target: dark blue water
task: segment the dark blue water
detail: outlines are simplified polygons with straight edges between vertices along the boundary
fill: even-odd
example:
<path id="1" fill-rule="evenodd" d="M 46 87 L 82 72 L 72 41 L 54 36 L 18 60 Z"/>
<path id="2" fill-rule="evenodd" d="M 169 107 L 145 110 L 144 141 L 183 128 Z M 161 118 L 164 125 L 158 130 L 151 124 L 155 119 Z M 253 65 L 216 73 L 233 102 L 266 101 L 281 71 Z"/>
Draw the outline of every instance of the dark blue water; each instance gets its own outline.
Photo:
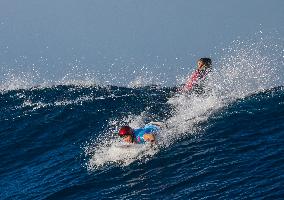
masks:
<path id="1" fill-rule="evenodd" d="M 194 120 L 184 121 L 184 124 L 193 124 L 192 128 L 179 132 L 178 125 L 172 120 L 178 113 L 173 105 L 168 103 L 173 93 L 174 88 L 156 88 L 146 87 L 134 89 L 118 87 L 102 87 L 55 86 L 48 88 L 35 88 L 24 90 L 14 90 L 2 92 L 0 96 L 0 186 L 1 190 L 0 199 L 282 199 L 284 195 L 284 93 L 283 86 L 228 101 L 214 110 L 210 108 L 202 121 L 197 113 Z M 109 140 L 116 137 L 110 132 L 113 121 L 117 125 L 130 116 L 144 116 L 144 123 L 154 120 L 167 122 L 170 128 L 164 131 L 177 136 L 169 143 L 160 143 L 153 154 L 135 158 L 130 162 L 105 159 L 100 166 L 95 160 L 91 167 L 89 163 L 99 156 L 96 150 L 98 146 L 105 144 L 102 138 Z M 106 151 L 101 155 L 107 155 Z"/>

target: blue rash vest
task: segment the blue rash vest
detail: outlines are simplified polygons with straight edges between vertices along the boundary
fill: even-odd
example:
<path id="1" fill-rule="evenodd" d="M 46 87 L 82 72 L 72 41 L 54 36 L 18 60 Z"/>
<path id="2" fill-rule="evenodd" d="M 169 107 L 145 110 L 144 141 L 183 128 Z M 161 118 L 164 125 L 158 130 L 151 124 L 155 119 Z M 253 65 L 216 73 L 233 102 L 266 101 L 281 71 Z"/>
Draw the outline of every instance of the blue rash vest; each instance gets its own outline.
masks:
<path id="1" fill-rule="evenodd" d="M 146 134 L 154 134 L 152 133 L 156 132 L 160 130 L 160 127 L 155 125 L 149 124 L 146 125 L 142 128 L 134 129 L 134 140 L 135 140 L 137 144 L 141 144 L 145 143 L 144 136 Z"/>

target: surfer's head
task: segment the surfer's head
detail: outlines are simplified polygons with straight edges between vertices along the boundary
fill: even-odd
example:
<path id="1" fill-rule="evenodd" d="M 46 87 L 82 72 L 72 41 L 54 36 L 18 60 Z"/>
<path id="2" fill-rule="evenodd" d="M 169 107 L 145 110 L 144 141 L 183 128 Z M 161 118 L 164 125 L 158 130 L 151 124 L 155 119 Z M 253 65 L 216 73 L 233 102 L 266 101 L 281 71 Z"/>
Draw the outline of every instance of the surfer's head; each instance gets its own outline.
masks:
<path id="1" fill-rule="evenodd" d="M 198 67 L 198 69 L 206 68 L 210 68 L 212 65 L 212 60 L 209 58 L 200 58 L 197 63 Z"/>
<path id="2" fill-rule="evenodd" d="M 122 126 L 119 131 L 118 134 L 121 138 L 122 136 L 124 141 L 129 143 L 133 143 L 134 136 L 133 138 L 134 133 L 132 128 L 128 126 Z"/>

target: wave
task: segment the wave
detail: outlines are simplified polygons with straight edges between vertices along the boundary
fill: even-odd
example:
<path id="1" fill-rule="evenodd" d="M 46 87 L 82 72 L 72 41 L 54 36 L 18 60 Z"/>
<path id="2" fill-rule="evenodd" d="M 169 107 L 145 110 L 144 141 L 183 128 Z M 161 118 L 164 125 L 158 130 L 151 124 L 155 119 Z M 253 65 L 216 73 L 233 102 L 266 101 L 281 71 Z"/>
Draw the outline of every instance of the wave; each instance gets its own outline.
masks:
<path id="1" fill-rule="evenodd" d="M 103 118 L 98 125 L 102 127 L 97 130 L 89 130 L 97 132 L 83 146 L 85 155 L 89 158 L 85 166 L 91 171 L 111 163 L 120 166 L 127 166 L 136 161 L 146 162 L 162 150 L 167 148 L 183 138 L 189 137 L 198 137 L 206 131 L 206 122 L 213 116 L 238 100 L 243 99 L 251 95 L 260 93 L 284 84 L 279 70 L 282 65 L 275 65 L 276 60 L 266 56 L 259 49 L 263 44 L 252 45 L 248 47 L 240 45 L 239 41 L 227 50 L 228 54 L 215 64 L 218 66 L 209 77 L 206 96 L 176 94 L 175 87 L 168 87 L 161 85 L 153 85 L 150 78 L 138 77 L 126 87 L 122 87 L 99 84 L 90 76 L 82 76 L 85 80 L 69 75 L 57 82 L 47 81 L 37 84 L 34 77 L 38 77 L 37 72 L 32 75 L 22 74 L 22 79 L 8 73 L 5 80 L 1 85 L 1 98 L 4 103 L 1 109 L 1 119 L 5 121 L 20 119 L 30 116 L 37 112 L 41 112 L 45 110 L 63 112 L 68 109 L 81 110 L 92 113 L 94 119 Z M 158 140 L 157 146 L 153 148 L 138 146 L 128 153 L 117 148 L 120 143 L 119 139 L 114 134 L 121 125 L 129 125 L 136 128 L 151 121 L 163 121 L 168 128 L 157 134 Z"/>
<path id="2" fill-rule="evenodd" d="M 133 73 L 131 66 L 117 74 L 100 74 L 83 68 L 75 67 L 58 79 L 48 79 L 33 66 L 24 72 L 2 65 L 0 77 L 0 154 L 1 162 L 0 173 L 1 199 L 85 198 L 141 198 L 142 194 L 146 198 L 227 198 L 281 198 L 283 193 L 283 117 L 284 110 L 283 41 L 259 40 L 261 41 L 235 41 L 231 46 L 211 55 L 215 59 L 214 71 L 210 74 L 206 87 L 206 93 L 202 95 L 176 93 L 177 85 L 184 83 L 186 75 L 182 74 L 176 82 L 166 80 L 164 74 L 155 74 L 142 67 Z M 127 125 L 137 128 L 151 121 L 162 121 L 166 128 L 157 133 L 157 145 L 131 145 L 124 149 L 116 133 L 120 126 Z M 128 77 L 127 80 L 117 80 L 121 77 Z"/>
<path id="3" fill-rule="evenodd" d="M 236 170 L 231 170 L 226 180 L 222 187 L 230 187 L 230 184 L 240 184 L 239 181 L 250 180 L 250 184 L 256 178 L 252 177 L 258 170 L 263 170 L 267 164 L 277 167 L 277 159 L 279 151 L 271 150 L 281 142 L 279 131 L 283 125 L 283 107 L 284 87 L 277 87 L 266 90 L 251 92 L 244 97 L 235 98 L 235 95 L 226 97 L 220 96 L 213 92 L 204 96 L 197 96 L 175 95 L 175 88 L 155 88 L 151 87 L 129 88 L 112 86 L 108 87 L 80 87 L 72 85 L 64 85 L 45 88 L 36 88 L 24 90 L 13 90 L 0 94 L 1 105 L 0 110 L 1 134 L 0 155 L 2 159 L 2 167 L 0 172 L 3 176 L 2 182 L 5 192 L 3 198 L 15 197 L 20 198 L 24 192 L 25 197 L 36 198 L 35 194 L 41 194 L 41 198 L 47 197 L 52 194 L 56 197 L 66 190 L 70 193 L 84 191 L 84 184 L 89 184 L 81 181 L 86 178 L 84 174 L 86 170 L 95 177 L 102 176 L 105 181 L 110 175 L 116 180 L 125 177 L 117 175 L 117 170 L 138 169 L 145 167 L 155 171 L 159 174 L 168 169 L 172 172 L 179 171 L 180 175 L 171 173 L 160 180 L 163 187 L 154 184 L 152 189 L 162 193 L 173 187 L 182 190 L 180 184 L 188 184 L 189 180 L 194 187 L 199 187 L 195 184 L 204 184 L 202 177 L 222 177 L 218 170 L 237 165 Z M 121 148 L 116 132 L 119 126 L 126 124 L 137 127 L 154 120 L 164 122 L 168 127 L 158 134 L 158 142 L 156 146 L 140 145 L 131 145 L 127 148 Z M 250 165 L 266 160 L 271 160 L 259 164 L 259 168 L 249 167 L 251 176 L 237 170 L 243 170 L 243 163 L 245 159 L 250 159 Z M 185 167 L 197 172 L 188 177 Z M 254 160 L 253 152 L 259 152 L 258 159 Z M 51 192 L 50 187 L 64 189 Z M 169 179 L 173 179 L 171 184 L 167 184 Z M 107 188 L 108 182 L 102 182 Z M 153 176 L 153 181 L 160 181 Z M 237 181 L 235 173 L 240 177 Z M 73 191 L 74 183 L 77 189 Z M 115 182 L 118 186 L 123 183 Z M 270 176 L 276 172 L 269 172 Z M 11 181 L 17 179 L 17 182 Z"/>

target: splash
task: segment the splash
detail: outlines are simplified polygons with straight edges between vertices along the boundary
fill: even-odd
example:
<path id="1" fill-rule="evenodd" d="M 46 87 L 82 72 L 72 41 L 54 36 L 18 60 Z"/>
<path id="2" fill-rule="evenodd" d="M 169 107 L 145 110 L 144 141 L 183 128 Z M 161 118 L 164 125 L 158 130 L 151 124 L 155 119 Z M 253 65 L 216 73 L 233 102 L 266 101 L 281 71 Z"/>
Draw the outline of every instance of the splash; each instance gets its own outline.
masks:
<path id="1" fill-rule="evenodd" d="M 283 69 L 283 52 L 280 48 L 284 46 L 280 41 L 276 44 L 271 41 L 261 39 L 259 42 L 245 41 L 235 41 L 227 48 L 222 50 L 222 55 L 217 63 L 216 61 L 214 72 L 209 75 L 206 87 L 206 95 L 177 95 L 169 99 L 168 103 L 174 108 L 173 110 L 172 117 L 166 120 L 168 127 L 161 136 L 163 145 L 167 146 L 173 143 L 177 140 L 190 135 L 201 134 L 203 126 L 198 126 L 201 122 L 206 122 L 210 116 L 236 100 L 258 92 L 266 90 L 283 84 L 283 76 L 281 72 L 281 66 Z"/>
<path id="2" fill-rule="evenodd" d="M 148 158 L 158 153 L 161 149 L 169 146 L 186 137 L 192 137 L 200 136 L 206 128 L 205 124 L 209 118 L 215 114 L 222 114 L 222 109 L 233 102 L 252 94 L 281 85 L 283 85 L 283 77 L 280 72 L 283 67 L 283 42 L 276 43 L 262 39 L 258 42 L 246 41 L 235 41 L 227 48 L 222 50 L 220 55 L 214 65 L 214 70 L 208 78 L 207 87 L 207 93 L 204 95 L 195 95 L 177 94 L 168 99 L 167 105 L 172 108 L 171 111 L 164 120 L 164 122 L 167 128 L 157 134 L 158 141 L 156 151 L 140 146 L 136 148 L 132 147 L 127 151 L 124 149 L 116 149 L 117 141 L 113 141 L 108 144 L 106 143 L 97 142 L 95 147 L 87 149 L 92 151 L 92 155 L 88 163 L 88 169 L 92 170 L 99 166 L 103 166 L 109 163 L 125 166 L 142 159 L 146 157 Z M 130 115 L 126 118 L 118 120 L 130 125 L 135 128 L 143 125 L 147 116 L 147 111 L 143 111 L 140 115 L 134 116 Z M 134 86 L 139 84 L 144 79 L 137 79 L 138 81 L 134 82 Z M 105 136 L 113 135 L 106 131 Z M 114 122 L 117 128 L 120 122 Z M 136 119 L 131 121 L 130 119 Z"/>
<path id="3" fill-rule="evenodd" d="M 21 89 L 26 89 L 34 87 L 37 83 L 39 75 L 38 71 L 34 68 L 32 68 L 31 72 L 22 72 L 18 73 L 13 70 L 9 70 L 5 73 L 2 74 L 3 77 L 0 83 L 0 91 L 7 91 Z"/>
<path id="4" fill-rule="evenodd" d="M 0 92 L 2 93 L 13 90 L 17 90 L 21 89 L 30 90 L 35 89 L 33 88 L 42 89 L 49 88 L 61 85 L 66 85 L 66 86 L 70 85 L 77 86 L 82 88 L 87 87 L 99 86 L 103 87 L 104 86 L 99 80 L 96 73 L 90 71 L 86 68 L 80 67 L 76 65 L 71 67 L 70 69 L 66 71 L 62 77 L 57 80 L 49 79 L 44 79 L 44 72 L 40 72 L 38 68 L 34 65 L 31 67 L 26 66 L 26 71 L 19 71 L 12 69 L 4 70 L 2 66 L 2 71 L 7 71 L 2 74 L 0 85 Z"/>
<path id="5" fill-rule="evenodd" d="M 127 166 L 136 161 L 145 162 L 154 155 L 158 152 L 158 146 L 153 147 L 152 145 L 146 144 L 137 145 L 135 144 L 127 144 L 121 141 L 120 138 L 117 138 L 116 134 L 119 128 L 123 125 L 128 125 L 133 128 L 137 128 L 142 126 L 145 122 L 145 118 L 147 117 L 147 113 L 145 111 L 138 115 L 129 115 L 123 118 L 109 121 L 109 125 L 107 129 L 97 138 L 89 143 L 84 147 L 84 153 L 91 158 L 86 164 L 87 169 L 91 171 L 102 167 L 108 164 L 112 164 L 124 167 Z"/>
<path id="6" fill-rule="evenodd" d="M 160 136 L 160 142 L 159 142 L 162 146 L 167 147 L 179 140 L 185 137 L 198 135 L 202 132 L 201 128 L 199 124 L 207 121 L 211 114 L 217 111 L 218 109 L 223 107 L 224 103 L 215 95 L 211 94 L 206 96 L 196 96 L 178 95 L 169 99 L 168 104 L 173 106 L 172 116 L 165 121 L 167 127 Z"/>
<path id="7" fill-rule="evenodd" d="M 223 49 L 222 57 L 215 63 L 216 68 L 215 72 L 211 74 L 210 78 L 209 87 L 220 96 L 230 98 L 242 98 L 250 94 L 278 86 L 284 84 L 284 78 L 282 73 L 283 67 L 283 52 L 284 44 L 279 41 L 277 45 L 274 42 L 261 39 L 260 41 L 256 42 L 248 41 L 244 42 L 238 40 L 233 42 L 233 43 L 229 48 Z"/>
<path id="8" fill-rule="evenodd" d="M 158 148 L 154 148 L 148 144 L 144 145 L 130 144 L 124 144 L 120 142 L 122 141 L 116 140 L 111 140 L 106 143 L 101 144 L 92 148 L 85 149 L 85 153 L 88 155 L 91 155 L 91 158 L 86 164 L 87 169 L 91 171 L 102 167 L 109 164 L 117 165 L 123 167 L 127 166 L 136 161 L 145 162 L 154 155 L 158 152 Z"/>

